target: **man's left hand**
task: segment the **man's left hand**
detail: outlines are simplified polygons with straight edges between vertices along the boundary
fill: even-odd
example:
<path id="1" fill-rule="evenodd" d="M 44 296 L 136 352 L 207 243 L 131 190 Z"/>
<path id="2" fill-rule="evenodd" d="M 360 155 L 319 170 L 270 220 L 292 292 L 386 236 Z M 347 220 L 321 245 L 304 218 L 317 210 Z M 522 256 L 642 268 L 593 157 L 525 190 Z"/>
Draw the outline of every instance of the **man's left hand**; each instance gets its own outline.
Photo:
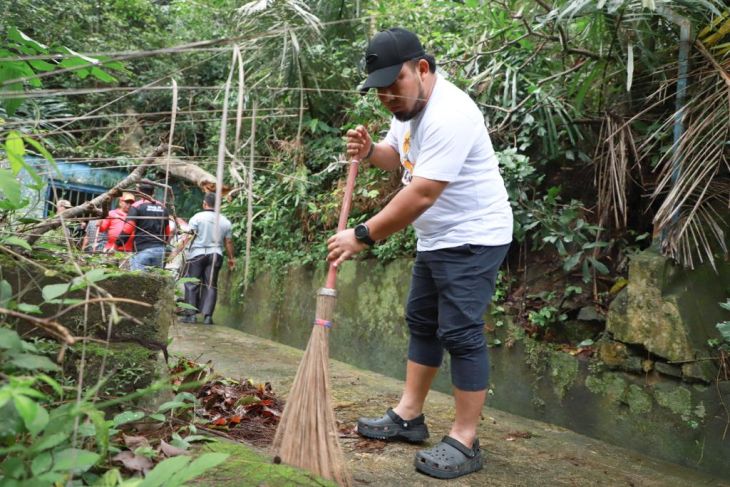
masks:
<path id="1" fill-rule="evenodd" d="M 357 240 L 353 229 L 346 229 L 332 236 L 328 241 L 328 253 L 327 260 L 332 263 L 336 267 L 341 263 L 365 249 L 367 245 Z"/>
<path id="2" fill-rule="evenodd" d="M 228 268 L 231 272 L 234 269 L 235 265 L 235 258 L 228 258 L 227 261 Z"/>

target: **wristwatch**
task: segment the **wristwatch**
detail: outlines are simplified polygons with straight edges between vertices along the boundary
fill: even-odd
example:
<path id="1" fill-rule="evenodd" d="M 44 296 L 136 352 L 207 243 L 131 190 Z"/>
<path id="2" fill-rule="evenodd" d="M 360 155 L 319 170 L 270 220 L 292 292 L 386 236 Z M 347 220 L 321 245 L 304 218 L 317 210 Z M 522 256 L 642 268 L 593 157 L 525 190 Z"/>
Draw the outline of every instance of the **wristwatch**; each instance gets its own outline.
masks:
<path id="1" fill-rule="evenodd" d="M 360 222 L 354 229 L 355 236 L 357 240 L 369 246 L 374 246 L 375 242 L 370 236 L 369 227 L 365 224 Z"/>

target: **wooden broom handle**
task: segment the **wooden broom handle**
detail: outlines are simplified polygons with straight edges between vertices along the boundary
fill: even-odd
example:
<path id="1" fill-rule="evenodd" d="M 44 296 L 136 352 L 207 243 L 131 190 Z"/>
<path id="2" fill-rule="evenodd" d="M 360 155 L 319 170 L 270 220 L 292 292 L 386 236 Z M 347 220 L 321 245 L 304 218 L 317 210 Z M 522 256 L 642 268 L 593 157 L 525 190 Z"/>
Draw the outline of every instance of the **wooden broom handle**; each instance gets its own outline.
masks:
<path id="1" fill-rule="evenodd" d="M 356 159 L 353 159 L 349 165 L 347 179 L 341 208 L 337 230 L 339 232 L 347 228 L 347 223 L 349 216 L 356 177 L 357 177 L 359 163 L 360 161 Z M 325 287 L 329 289 L 335 289 L 337 268 L 331 263 L 330 263 Z"/>

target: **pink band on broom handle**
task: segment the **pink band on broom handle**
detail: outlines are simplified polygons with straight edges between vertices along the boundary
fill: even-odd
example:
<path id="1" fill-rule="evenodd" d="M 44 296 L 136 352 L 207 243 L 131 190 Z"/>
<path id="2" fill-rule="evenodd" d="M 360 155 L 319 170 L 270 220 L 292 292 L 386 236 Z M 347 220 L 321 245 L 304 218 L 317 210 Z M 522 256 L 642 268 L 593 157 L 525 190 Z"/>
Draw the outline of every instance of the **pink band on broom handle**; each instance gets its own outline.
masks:
<path id="1" fill-rule="evenodd" d="M 337 231 L 339 232 L 346 229 L 352 202 L 352 197 L 360 160 L 353 159 L 349 165 L 347 179 L 339 219 Z M 329 289 L 335 289 L 337 268 L 331 263 L 330 263 L 325 287 Z"/>

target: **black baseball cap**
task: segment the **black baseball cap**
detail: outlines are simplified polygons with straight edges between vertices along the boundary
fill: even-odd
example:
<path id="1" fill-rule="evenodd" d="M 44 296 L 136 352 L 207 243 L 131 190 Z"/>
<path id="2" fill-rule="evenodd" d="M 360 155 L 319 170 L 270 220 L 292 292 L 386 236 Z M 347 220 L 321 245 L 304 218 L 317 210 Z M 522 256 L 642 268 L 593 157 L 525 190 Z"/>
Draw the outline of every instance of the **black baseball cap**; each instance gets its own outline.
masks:
<path id="1" fill-rule="evenodd" d="M 361 94 L 365 94 L 370 88 L 382 88 L 393 85 L 405 61 L 425 56 L 425 52 L 417 36 L 413 33 L 405 29 L 398 27 L 379 32 L 370 41 L 365 56 L 365 70 L 369 76 L 360 88 Z"/>

